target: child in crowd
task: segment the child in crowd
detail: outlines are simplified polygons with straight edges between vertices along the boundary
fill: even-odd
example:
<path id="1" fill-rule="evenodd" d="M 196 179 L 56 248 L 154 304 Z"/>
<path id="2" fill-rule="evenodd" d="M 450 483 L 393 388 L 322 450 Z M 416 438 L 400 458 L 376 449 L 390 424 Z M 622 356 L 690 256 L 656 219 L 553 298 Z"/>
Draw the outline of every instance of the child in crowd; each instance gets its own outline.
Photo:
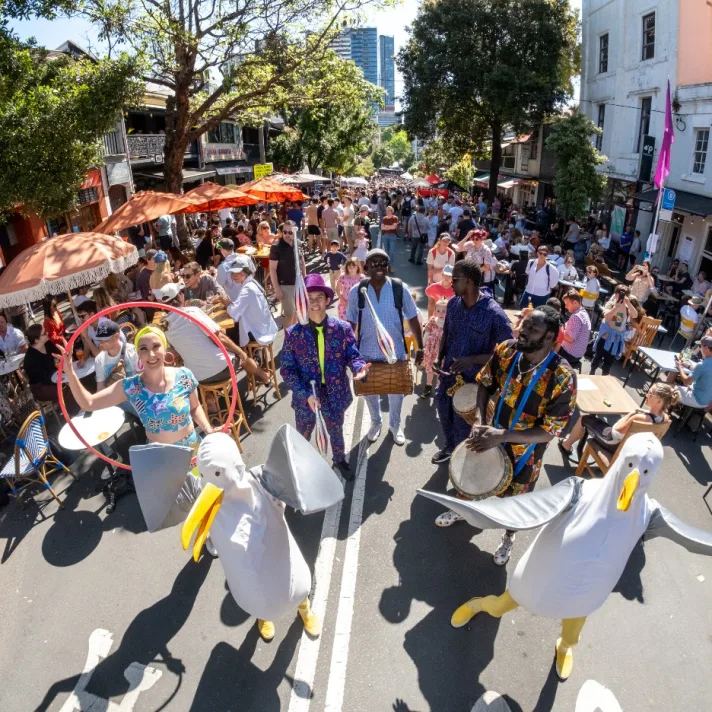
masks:
<path id="1" fill-rule="evenodd" d="M 336 284 L 341 271 L 341 268 L 346 261 L 346 257 L 339 249 L 340 244 L 339 240 L 333 239 L 330 244 L 330 250 L 324 256 L 329 270 L 330 280 L 330 285 L 332 290 L 336 291 Z"/>
<path id="2" fill-rule="evenodd" d="M 363 279 L 363 271 L 360 262 L 354 255 L 346 260 L 343 271 L 338 277 L 335 290 L 338 297 L 338 318 L 342 320 L 346 320 L 346 310 L 348 303 L 349 291 Z"/>
<path id="3" fill-rule="evenodd" d="M 597 300 L 600 293 L 600 282 L 598 278 L 599 273 L 598 268 L 594 265 L 589 265 L 586 269 L 586 282 L 582 294 L 582 306 L 587 310 L 592 310 Z"/>
<path id="4" fill-rule="evenodd" d="M 433 365 L 437 359 L 439 354 L 448 302 L 446 298 L 442 298 L 436 302 L 434 314 L 425 325 L 423 329 L 424 352 L 422 364 L 422 368 L 425 372 L 426 376 L 426 385 L 421 394 L 421 398 L 426 399 L 431 396 L 433 389 L 434 381 L 437 377 L 433 369 Z"/>
<path id="5" fill-rule="evenodd" d="M 352 256 L 356 258 L 359 261 L 362 271 L 364 267 L 369 245 L 369 241 L 365 230 L 361 230 L 356 241 L 356 248 Z"/>

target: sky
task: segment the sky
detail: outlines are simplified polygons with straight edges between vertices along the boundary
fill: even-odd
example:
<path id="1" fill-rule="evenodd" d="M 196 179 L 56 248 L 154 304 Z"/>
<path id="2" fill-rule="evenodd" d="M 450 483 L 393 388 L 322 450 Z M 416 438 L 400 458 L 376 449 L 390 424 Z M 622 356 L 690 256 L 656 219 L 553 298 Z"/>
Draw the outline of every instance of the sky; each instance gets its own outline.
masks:
<path id="1" fill-rule="evenodd" d="M 40 45 L 53 49 L 69 39 L 86 48 L 91 44 L 92 29 L 88 23 L 83 20 L 61 18 L 52 21 L 42 20 L 20 21 L 11 24 L 19 36 L 24 39 L 34 36 Z M 365 13 L 365 26 L 376 26 L 380 34 L 393 35 L 396 54 L 407 42 L 408 38 L 407 28 L 416 15 L 421 0 L 402 0 L 396 7 L 380 10 L 368 8 Z M 402 90 L 402 81 L 399 73 L 396 69 L 396 95 Z M 571 6 L 580 12 L 582 0 L 570 0 Z M 578 82 L 575 89 L 578 96 Z"/>

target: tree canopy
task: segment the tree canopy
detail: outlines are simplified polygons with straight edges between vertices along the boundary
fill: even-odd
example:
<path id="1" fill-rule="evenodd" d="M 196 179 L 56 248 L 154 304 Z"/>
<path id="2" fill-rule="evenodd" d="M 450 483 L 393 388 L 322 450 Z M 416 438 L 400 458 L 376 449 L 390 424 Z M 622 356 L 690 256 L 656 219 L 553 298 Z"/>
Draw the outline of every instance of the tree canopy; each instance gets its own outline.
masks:
<path id="1" fill-rule="evenodd" d="M 352 63 L 341 60 L 343 80 L 351 86 L 352 100 L 347 103 L 335 102 L 325 106 L 316 106 L 305 108 L 287 109 L 283 112 L 286 122 L 286 130 L 271 143 L 272 160 L 280 167 L 298 172 L 306 165 L 310 173 L 321 169 L 347 175 L 355 169 L 359 157 L 367 153 L 375 137 L 377 130 L 372 108 L 373 103 L 381 100 L 383 91 L 366 81 L 360 69 Z"/>
<path id="2" fill-rule="evenodd" d="M 580 51 L 577 41 L 578 21 L 567 0 L 441 0 L 422 4 L 411 28 L 409 42 L 397 55 L 397 64 L 404 77 L 403 116 L 408 133 L 426 140 L 438 135 L 454 147 L 460 156 L 466 152 L 479 157 L 491 151 L 490 194 L 495 192 L 501 160 L 501 143 L 504 130 L 508 128 L 518 132 L 533 128 L 545 117 L 555 113 L 572 94 L 572 78 L 579 71 Z"/>
<path id="3" fill-rule="evenodd" d="M 551 133 L 547 139 L 546 146 L 557 155 L 557 169 L 554 185 L 558 208 L 568 216 L 581 215 L 586 210 L 589 199 L 597 200 L 606 183 L 606 177 L 596 171 L 596 166 L 606 162 L 607 158 L 598 151 L 590 140 L 591 136 L 600 135 L 601 131 L 584 113 L 576 112 L 571 115 L 558 118 L 554 120 Z"/>
<path id="4" fill-rule="evenodd" d="M 3 169 L 0 173 L 0 216 L 16 211 L 47 216 L 72 208 L 77 200 L 77 190 L 91 167 L 101 163 L 100 142 L 104 134 L 113 128 L 119 112 L 139 98 L 142 84 L 135 79 L 138 70 L 136 60 L 122 54 L 113 60 L 74 59 L 68 56 L 52 56 L 30 42 L 21 42 L 8 28 L 9 6 L 4 6 L 0 16 L 0 153 Z M 28 5 L 14 3 L 10 9 L 20 18 L 35 10 L 51 16 L 55 8 L 48 3 Z"/>

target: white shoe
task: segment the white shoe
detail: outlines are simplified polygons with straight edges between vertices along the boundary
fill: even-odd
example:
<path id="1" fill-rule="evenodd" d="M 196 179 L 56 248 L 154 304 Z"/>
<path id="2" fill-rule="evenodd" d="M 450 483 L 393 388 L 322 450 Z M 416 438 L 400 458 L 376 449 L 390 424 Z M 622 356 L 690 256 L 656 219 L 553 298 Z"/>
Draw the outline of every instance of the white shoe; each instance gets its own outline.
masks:
<path id="1" fill-rule="evenodd" d="M 205 548 L 209 555 L 213 558 L 218 558 L 218 554 L 217 550 L 209 536 L 205 542 Z"/>
<path id="2" fill-rule="evenodd" d="M 499 566 L 506 565 L 510 558 L 513 543 L 515 539 L 515 534 L 509 535 L 506 531 L 502 537 L 500 545 L 493 555 L 494 563 Z"/>
<path id="3" fill-rule="evenodd" d="M 451 510 L 449 510 L 437 517 L 435 521 L 436 526 L 441 527 L 448 527 L 459 521 L 464 519 L 464 517 Z"/>
<path id="4" fill-rule="evenodd" d="M 376 424 L 372 424 L 367 434 L 369 442 L 373 443 L 377 441 L 381 435 L 382 425 L 381 423 Z"/>
<path id="5" fill-rule="evenodd" d="M 405 443 L 405 437 L 403 431 L 399 427 L 396 431 L 389 427 L 389 430 L 392 436 L 394 441 L 397 446 L 403 446 Z"/>

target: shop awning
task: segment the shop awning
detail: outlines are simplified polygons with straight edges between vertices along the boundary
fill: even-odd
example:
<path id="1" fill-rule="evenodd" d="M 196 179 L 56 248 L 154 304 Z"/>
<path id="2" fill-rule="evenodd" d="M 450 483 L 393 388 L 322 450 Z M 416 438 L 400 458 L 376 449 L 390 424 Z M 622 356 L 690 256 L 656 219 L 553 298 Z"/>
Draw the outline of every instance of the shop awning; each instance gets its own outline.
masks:
<path id="1" fill-rule="evenodd" d="M 189 170 L 183 169 L 183 183 L 192 182 L 197 180 L 204 179 L 214 176 L 217 172 L 214 170 L 205 170 L 201 171 L 197 170 Z M 141 177 L 159 180 L 164 180 L 164 175 L 162 171 L 147 172 L 138 171 L 134 174 Z"/>
<path id="2" fill-rule="evenodd" d="M 479 184 L 488 185 L 489 181 L 489 173 L 482 173 L 477 175 L 473 178 L 473 182 Z"/>
<path id="3" fill-rule="evenodd" d="M 676 190 L 676 196 L 674 210 L 704 217 L 712 215 L 712 198 L 684 191 Z M 658 193 L 657 189 L 653 188 L 634 195 L 634 199 L 643 202 L 655 204 Z"/>
<path id="4" fill-rule="evenodd" d="M 520 181 L 516 179 L 511 179 L 499 182 L 498 183 L 498 187 L 499 187 L 506 190 L 507 189 L 511 188 L 517 185 Z"/>
<path id="5" fill-rule="evenodd" d="M 79 189 L 82 190 L 87 189 L 93 187 L 97 187 L 101 185 L 101 175 L 99 170 L 95 169 L 89 171 L 84 181 L 81 185 Z"/>

